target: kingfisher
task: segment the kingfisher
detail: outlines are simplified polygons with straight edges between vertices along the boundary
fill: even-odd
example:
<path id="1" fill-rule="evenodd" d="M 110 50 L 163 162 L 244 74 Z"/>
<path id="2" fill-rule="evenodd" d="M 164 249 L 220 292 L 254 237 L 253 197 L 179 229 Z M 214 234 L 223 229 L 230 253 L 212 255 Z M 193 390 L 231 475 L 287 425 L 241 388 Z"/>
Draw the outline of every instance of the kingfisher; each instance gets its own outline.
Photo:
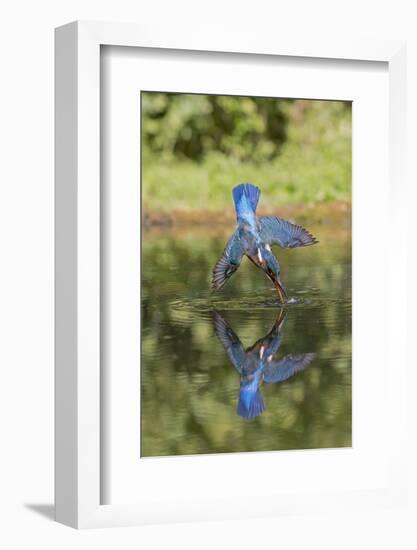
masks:
<path id="1" fill-rule="evenodd" d="M 240 384 L 237 411 L 238 415 L 246 419 L 256 418 L 266 409 L 260 389 L 262 383 L 272 384 L 285 381 L 306 368 L 314 359 L 316 353 L 288 354 L 279 360 L 275 360 L 274 356 L 279 350 L 282 340 L 281 332 L 286 318 L 285 312 L 281 308 L 270 332 L 245 351 L 237 335 L 217 311 L 213 312 L 213 320 L 215 333 L 222 344 L 231 362 L 236 369 L 240 376 Z"/>
<path id="2" fill-rule="evenodd" d="M 288 296 L 280 277 L 280 265 L 270 246 L 278 245 L 284 248 L 306 247 L 318 243 L 317 239 L 308 231 L 302 227 L 277 217 L 256 217 L 256 211 L 261 192 L 257 186 L 249 183 L 243 183 L 236 186 L 233 190 L 233 196 L 237 221 L 237 228 L 227 243 L 222 255 L 214 267 L 212 274 L 212 290 L 220 290 L 227 281 L 239 267 L 244 254 L 258 267 L 262 269 L 274 284 L 280 303 L 284 304 L 287 300 Z"/>

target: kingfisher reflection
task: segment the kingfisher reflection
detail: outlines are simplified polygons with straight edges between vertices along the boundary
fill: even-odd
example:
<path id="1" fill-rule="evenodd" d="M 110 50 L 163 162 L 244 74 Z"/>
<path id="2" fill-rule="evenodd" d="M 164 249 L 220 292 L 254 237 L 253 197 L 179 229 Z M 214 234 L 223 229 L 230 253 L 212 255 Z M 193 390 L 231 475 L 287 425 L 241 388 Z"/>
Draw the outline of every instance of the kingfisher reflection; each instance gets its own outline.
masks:
<path id="1" fill-rule="evenodd" d="M 285 381 L 306 368 L 312 361 L 315 355 L 314 353 L 295 354 L 289 354 L 278 360 L 274 360 L 274 355 L 278 352 L 282 339 L 281 333 L 286 319 L 286 315 L 283 309 L 280 309 L 276 320 L 272 328 L 266 336 L 260 339 L 245 351 L 240 340 L 236 334 L 218 312 L 213 312 L 213 321 L 216 334 L 226 351 L 230 360 L 240 375 L 240 386 L 237 412 L 239 416 L 249 419 L 259 416 L 266 409 L 260 389 L 262 383 L 272 384 Z"/>

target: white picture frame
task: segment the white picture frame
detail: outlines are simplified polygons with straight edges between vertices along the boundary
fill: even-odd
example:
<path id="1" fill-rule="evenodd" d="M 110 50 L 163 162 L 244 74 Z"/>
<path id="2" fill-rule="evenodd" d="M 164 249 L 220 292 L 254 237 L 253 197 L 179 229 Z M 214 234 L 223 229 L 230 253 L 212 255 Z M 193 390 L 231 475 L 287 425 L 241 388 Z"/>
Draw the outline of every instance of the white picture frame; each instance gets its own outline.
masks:
<path id="1" fill-rule="evenodd" d="M 100 272 L 100 46 L 105 45 L 281 56 L 300 58 L 324 58 L 337 60 L 380 61 L 388 63 L 389 78 L 390 174 L 391 213 L 396 229 L 391 238 L 393 244 L 404 229 L 403 210 L 405 131 L 405 45 L 400 42 L 377 41 L 347 42 L 281 42 L 273 37 L 239 35 L 239 31 L 213 34 L 209 29 L 198 29 L 185 34 L 175 30 L 108 23 L 75 22 L 56 29 L 56 396 L 56 520 L 76 528 L 129 525 L 148 522 L 245 516 L 245 509 L 237 507 L 231 514 L 227 503 L 210 501 L 201 513 L 189 514 L 176 510 L 174 494 L 159 515 L 150 505 L 150 513 L 134 504 L 101 504 L 101 429 L 100 370 L 101 297 Z M 313 506 L 317 509 L 357 507 L 381 504 L 385 506 L 400 505 L 405 499 L 406 485 L 403 431 L 399 429 L 395 440 L 396 452 L 390 455 L 390 475 L 384 491 L 369 489 L 354 495 L 342 491 L 337 494 L 287 494 L 285 500 L 269 507 L 265 515 L 291 511 L 304 512 Z M 406 375 L 406 346 L 399 345 L 398 364 L 391 391 L 396 393 L 396 405 L 405 393 Z M 405 267 L 406 242 L 395 248 L 396 279 L 406 279 Z M 389 315 L 405 321 L 404 301 L 390 299 Z M 396 420 L 405 420 L 405 406 L 396 412 Z"/>

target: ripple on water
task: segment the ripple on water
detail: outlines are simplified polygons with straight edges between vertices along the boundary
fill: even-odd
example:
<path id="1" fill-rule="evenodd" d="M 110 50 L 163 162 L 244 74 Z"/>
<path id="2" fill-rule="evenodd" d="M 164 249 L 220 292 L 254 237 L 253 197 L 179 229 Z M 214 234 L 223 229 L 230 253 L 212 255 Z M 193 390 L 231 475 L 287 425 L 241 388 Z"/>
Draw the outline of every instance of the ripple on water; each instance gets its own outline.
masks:
<path id="1" fill-rule="evenodd" d="M 188 312 L 194 312 L 202 315 L 210 313 L 214 310 L 245 311 L 257 311 L 261 310 L 282 308 L 286 309 L 295 308 L 325 308 L 331 305 L 339 304 L 349 308 L 351 303 L 350 299 L 345 297 L 339 298 L 330 297 L 321 294 L 319 289 L 315 288 L 309 288 L 301 290 L 290 290 L 290 298 L 285 304 L 281 304 L 277 299 L 275 294 L 262 293 L 247 295 L 242 295 L 239 297 L 223 297 L 216 294 L 206 293 L 170 300 L 169 305 L 172 310 Z"/>

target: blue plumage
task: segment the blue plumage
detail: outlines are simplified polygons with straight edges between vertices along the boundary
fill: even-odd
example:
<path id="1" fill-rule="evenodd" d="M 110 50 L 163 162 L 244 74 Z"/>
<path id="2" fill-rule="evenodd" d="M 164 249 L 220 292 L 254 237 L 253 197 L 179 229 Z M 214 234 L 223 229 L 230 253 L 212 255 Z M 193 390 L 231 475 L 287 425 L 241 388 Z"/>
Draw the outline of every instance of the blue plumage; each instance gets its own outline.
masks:
<path id="1" fill-rule="evenodd" d="M 262 269 L 274 284 L 281 304 L 286 301 L 287 295 L 280 278 L 280 267 L 277 259 L 272 252 L 271 246 L 276 245 L 287 248 L 303 247 L 318 243 L 313 235 L 302 227 L 277 217 L 256 217 L 256 211 L 260 196 L 260 190 L 257 186 L 247 183 L 243 183 L 236 186 L 233 190 L 233 196 L 237 219 L 237 228 L 227 244 L 221 257 L 213 269 L 212 288 L 216 290 L 220 289 L 238 268 L 241 262 L 241 258 L 245 255 L 258 267 Z"/>
<path id="2" fill-rule="evenodd" d="M 259 201 L 260 193 L 260 189 L 256 186 L 252 184 L 248 183 L 243 183 L 236 186 L 232 191 L 237 215 L 239 215 L 239 211 L 243 211 L 250 210 L 255 213 Z"/>
<path id="3" fill-rule="evenodd" d="M 282 341 L 281 332 L 285 322 L 285 315 L 284 310 L 280 309 L 276 320 L 270 332 L 246 350 L 237 335 L 218 312 L 213 312 L 214 329 L 230 360 L 240 376 L 240 384 L 237 411 L 238 415 L 246 419 L 253 419 L 260 415 L 266 408 L 260 389 L 263 382 L 270 384 L 282 382 L 308 367 L 315 357 L 315 353 L 293 354 L 286 355 L 279 361 L 274 360 L 274 356 L 278 351 Z"/>
<path id="4" fill-rule="evenodd" d="M 249 419 L 255 418 L 261 414 L 265 409 L 265 404 L 261 393 L 257 387 L 254 392 L 243 388 L 240 391 L 237 410 L 238 415 L 244 418 Z"/>

